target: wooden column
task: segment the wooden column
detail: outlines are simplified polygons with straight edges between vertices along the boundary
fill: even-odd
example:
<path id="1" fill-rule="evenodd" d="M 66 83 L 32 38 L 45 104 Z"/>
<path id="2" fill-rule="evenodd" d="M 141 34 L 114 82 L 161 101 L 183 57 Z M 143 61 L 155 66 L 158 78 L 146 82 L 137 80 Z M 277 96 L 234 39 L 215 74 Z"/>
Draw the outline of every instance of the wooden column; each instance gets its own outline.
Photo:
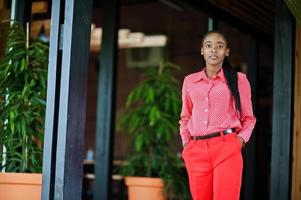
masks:
<path id="1" fill-rule="evenodd" d="M 44 143 L 43 154 L 43 163 L 42 196 L 42 200 L 52 200 L 54 197 L 55 175 L 56 159 L 57 137 L 57 130 L 59 105 L 60 91 L 60 85 L 62 50 L 59 46 L 60 40 L 60 35 L 63 30 L 60 30 L 61 26 L 63 23 L 63 12 L 64 8 L 62 1 L 54 1 L 52 4 L 51 23 L 50 36 L 49 59 L 48 69 L 47 92 L 46 108 L 45 125 Z"/>
<path id="2" fill-rule="evenodd" d="M 256 145 L 256 126 L 250 139 L 243 150 L 244 165 L 243 174 L 243 180 L 242 185 L 241 196 L 243 200 L 251 200 L 255 199 L 255 173 L 256 167 L 255 169 L 256 151 L 255 152 Z M 256 97 L 256 82 L 258 62 L 258 48 L 257 41 L 250 35 L 248 35 L 246 44 L 247 48 L 246 63 L 247 61 L 247 76 L 251 86 L 252 91 L 252 95 L 253 111 L 256 118 L 256 107 L 255 103 Z"/>
<path id="3" fill-rule="evenodd" d="M 103 17 L 103 34 L 100 55 L 100 65 L 98 79 L 97 115 L 96 123 L 96 159 L 95 168 L 94 197 L 95 200 L 111 200 L 112 180 L 112 162 L 114 130 L 115 122 L 114 124 L 115 112 L 115 101 L 117 70 L 117 48 L 118 40 L 119 14 L 119 0 L 104 0 L 102 9 Z"/>
<path id="4" fill-rule="evenodd" d="M 296 40 L 295 45 L 296 43 L 295 52 L 295 75 L 294 92 L 295 90 L 294 97 L 294 122 L 293 141 L 293 145 L 292 168 L 292 200 L 297 200 L 301 199 L 301 26 L 300 26 L 296 28 Z"/>
<path id="5" fill-rule="evenodd" d="M 294 38 L 294 26 L 295 24 L 292 15 L 282 0 L 276 0 L 275 14 L 275 34 L 274 57 L 274 76 L 273 99 L 272 133 L 271 162 L 270 189 L 270 200 L 285 200 L 290 199 L 291 189 L 290 187 L 291 183 L 290 176 L 291 168 L 291 135 L 293 129 L 292 124 L 292 117 L 293 113 L 292 109 L 293 87 L 293 72 Z"/>
<path id="6" fill-rule="evenodd" d="M 82 188 L 84 149 L 84 129 L 85 125 L 86 93 L 87 71 L 88 66 L 91 18 L 92 0 L 57 0 L 52 2 L 50 49 L 49 58 L 47 94 L 46 117 L 43 163 L 43 181 L 42 200 L 50 200 L 54 199 L 59 200 L 77 200 L 81 199 Z"/>

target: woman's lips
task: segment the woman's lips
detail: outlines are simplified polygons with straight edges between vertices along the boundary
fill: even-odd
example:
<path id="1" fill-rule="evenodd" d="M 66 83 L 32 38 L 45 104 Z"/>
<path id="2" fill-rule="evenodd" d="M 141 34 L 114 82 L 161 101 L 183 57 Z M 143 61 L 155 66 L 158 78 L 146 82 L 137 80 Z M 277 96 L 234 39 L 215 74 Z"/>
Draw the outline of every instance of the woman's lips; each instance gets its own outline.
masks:
<path id="1" fill-rule="evenodd" d="M 217 59 L 218 57 L 215 55 L 210 55 L 209 58 L 213 59 Z"/>

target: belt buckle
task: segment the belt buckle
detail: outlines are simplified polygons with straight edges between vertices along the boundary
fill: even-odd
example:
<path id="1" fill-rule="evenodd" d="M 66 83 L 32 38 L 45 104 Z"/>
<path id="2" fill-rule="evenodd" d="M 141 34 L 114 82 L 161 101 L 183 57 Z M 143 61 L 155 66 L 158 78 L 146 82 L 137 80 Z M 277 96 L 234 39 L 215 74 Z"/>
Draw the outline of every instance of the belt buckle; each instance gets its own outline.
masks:
<path id="1" fill-rule="evenodd" d="M 224 133 L 228 134 L 233 132 L 232 128 L 229 128 L 225 130 Z"/>

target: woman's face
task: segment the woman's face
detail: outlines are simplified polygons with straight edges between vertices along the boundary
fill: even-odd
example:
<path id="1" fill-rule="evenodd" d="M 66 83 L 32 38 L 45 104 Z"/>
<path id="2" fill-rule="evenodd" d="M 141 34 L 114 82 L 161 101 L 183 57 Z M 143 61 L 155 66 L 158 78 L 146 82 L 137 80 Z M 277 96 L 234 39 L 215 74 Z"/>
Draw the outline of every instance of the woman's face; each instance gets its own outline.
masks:
<path id="1" fill-rule="evenodd" d="M 229 49 L 227 46 L 227 44 L 223 37 L 220 34 L 216 33 L 211 33 L 204 38 L 201 50 L 201 55 L 203 55 L 206 63 L 206 66 L 210 65 L 211 66 L 216 66 L 221 67 L 223 63 L 224 58 L 229 55 Z"/>

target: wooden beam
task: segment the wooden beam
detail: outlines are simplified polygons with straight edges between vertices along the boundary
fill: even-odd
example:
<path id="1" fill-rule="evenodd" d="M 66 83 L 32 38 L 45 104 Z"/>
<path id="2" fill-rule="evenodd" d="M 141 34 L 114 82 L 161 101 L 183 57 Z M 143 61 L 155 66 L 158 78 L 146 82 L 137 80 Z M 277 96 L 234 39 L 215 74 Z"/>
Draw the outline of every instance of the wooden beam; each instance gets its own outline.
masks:
<path id="1" fill-rule="evenodd" d="M 96 125 L 96 155 L 95 172 L 96 178 L 94 184 L 94 199 L 109 200 L 111 199 L 112 180 L 112 156 L 113 150 L 114 126 L 115 100 L 117 72 L 117 41 L 119 22 L 119 0 L 103 0 L 103 34 L 101 51 L 100 56 L 100 66 L 98 82 L 97 114 Z"/>
<path id="2" fill-rule="evenodd" d="M 271 159 L 270 191 L 270 200 L 283 200 L 290 199 L 291 190 L 290 187 L 291 182 L 290 178 L 291 164 L 291 133 L 293 129 L 292 126 L 292 116 L 293 114 L 292 109 L 293 87 L 292 83 L 293 81 L 293 73 L 294 37 L 294 21 L 290 12 L 283 1 L 284 0 L 276 0 L 276 7 L 274 12 L 278 14 L 275 17 L 275 37 L 274 60 L 274 78 L 273 97 L 272 136 Z"/>
<path id="3" fill-rule="evenodd" d="M 267 34 L 271 33 L 273 29 L 272 25 L 273 21 L 265 21 L 268 19 L 264 17 L 259 17 L 257 16 L 261 16 L 257 11 L 257 10 L 252 9 L 251 10 L 249 6 L 242 2 L 238 1 L 233 4 L 233 2 L 229 1 L 208 0 L 207 1 L 213 4 L 217 7 L 225 11 L 230 15 L 232 15 L 241 20 L 246 24 L 264 32 Z M 272 13 L 266 13 L 272 15 L 274 14 Z M 253 6 L 253 1 L 252 4 Z"/>
<path id="4" fill-rule="evenodd" d="M 225 21 L 229 24 L 240 29 L 242 31 L 253 36 L 255 39 L 270 46 L 272 46 L 273 42 L 273 34 L 269 32 L 266 32 L 256 27 L 251 25 L 245 21 L 243 19 L 236 16 L 230 11 L 228 12 L 220 7 L 219 7 L 212 2 L 209 2 L 209 0 L 199 1 L 201 0 L 176 0 L 176 2 L 179 2 L 183 7 L 193 9 L 191 10 L 196 10 L 201 11 L 207 14 L 212 17 L 216 18 L 217 20 L 221 19 Z M 221 3 L 224 1 L 220 1 Z"/>
<path id="5" fill-rule="evenodd" d="M 294 118 L 293 145 L 292 168 L 292 200 L 296 200 L 301 199 L 301 189 L 300 191 L 301 185 L 301 122 L 300 124 L 301 118 L 301 77 L 300 79 L 301 73 L 301 28 L 300 26 L 296 28 L 296 40 L 295 45 L 296 43 L 295 52 L 295 79 L 294 88 L 295 86 L 294 93 Z"/>

